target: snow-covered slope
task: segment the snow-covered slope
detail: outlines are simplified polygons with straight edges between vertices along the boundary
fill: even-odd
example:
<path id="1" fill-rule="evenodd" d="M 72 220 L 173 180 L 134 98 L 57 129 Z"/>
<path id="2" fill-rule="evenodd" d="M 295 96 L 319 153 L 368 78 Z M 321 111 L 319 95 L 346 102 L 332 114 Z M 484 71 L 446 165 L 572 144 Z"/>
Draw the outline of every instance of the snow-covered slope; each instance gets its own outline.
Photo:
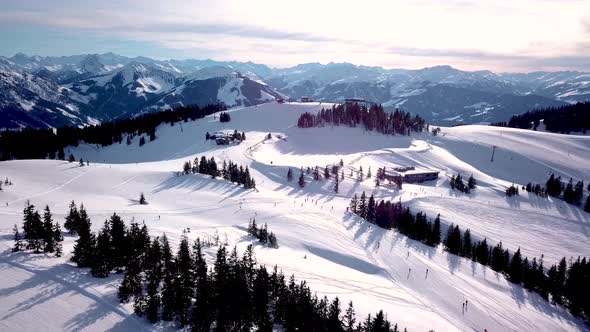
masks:
<path id="1" fill-rule="evenodd" d="M 486 267 L 407 239 L 396 232 L 380 229 L 345 212 L 352 194 L 366 191 L 380 198 L 406 201 L 414 211 L 425 210 L 430 218 L 440 212 L 444 227 L 452 222 L 471 229 L 474 238 L 486 237 L 491 244 L 500 241 L 512 251 L 519 246 L 528 257 L 544 255 L 547 265 L 564 256 L 590 255 L 589 232 L 590 214 L 555 199 L 543 199 L 523 193 L 518 198 L 506 199 L 502 190 L 512 183 L 542 182 L 550 171 L 590 181 L 590 137 L 570 136 L 511 129 L 476 126 L 444 128 L 439 136 L 419 135 L 396 137 L 367 132 L 359 128 L 333 127 L 302 129 L 293 126 L 301 112 L 316 111 L 331 104 L 271 103 L 231 110 L 231 122 L 221 124 L 214 116 L 188 123 L 158 127 L 158 139 L 139 148 L 137 136 L 130 145 L 118 144 L 104 148 L 86 145 L 69 149 L 76 157 L 91 161 L 89 168 L 51 160 L 0 162 L 0 179 L 7 176 L 15 183 L 0 193 L 0 330 L 140 330 L 153 328 L 142 319 L 134 317 L 130 305 L 118 305 L 115 295 L 120 276 L 103 279 L 92 279 L 85 270 L 76 269 L 64 258 L 58 259 L 38 255 L 9 253 L 12 226 L 21 220 L 22 204 L 27 199 L 40 208 L 48 204 L 61 223 L 71 199 L 85 203 L 96 230 L 114 210 L 127 221 L 144 221 L 155 236 L 165 232 L 176 246 L 183 228 L 190 228 L 189 238 L 211 237 L 217 234 L 242 251 L 251 241 L 244 231 L 250 218 L 256 216 L 257 223 L 266 223 L 279 239 L 280 249 L 255 247 L 258 262 L 281 267 L 286 273 L 308 281 L 313 291 L 346 301 L 353 300 L 361 315 L 384 308 L 389 319 L 413 331 L 580 331 L 588 328 L 563 309 L 552 305 Z M 257 183 L 257 191 L 247 191 L 229 183 L 199 175 L 176 176 L 184 161 L 203 155 L 248 165 Z M 441 171 L 439 180 L 421 185 L 405 184 L 401 192 L 386 185 L 375 189 L 371 179 L 360 183 L 349 177 L 349 171 L 395 165 L 423 166 Z M 287 167 L 320 166 L 336 163 L 343 158 L 346 176 L 337 195 L 333 193 L 331 181 L 314 182 L 310 177 L 304 190 L 286 180 Z M 447 177 L 458 172 L 475 175 L 480 185 L 469 196 L 450 191 Z M 241 145 L 219 146 L 204 140 L 205 133 L 226 130 L 245 131 L 247 139 Z M 135 204 L 139 192 L 145 192 L 149 205 Z M 74 238 L 66 237 L 65 253 L 71 250 Z M 469 300 L 469 311 L 462 313 L 461 302 Z M 490 161 L 491 145 L 497 145 L 494 161 Z M 270 140 L 264 139 L 269 131 L 274 134 Z M 216 248 L 206 251 L 211 259 Z"/>

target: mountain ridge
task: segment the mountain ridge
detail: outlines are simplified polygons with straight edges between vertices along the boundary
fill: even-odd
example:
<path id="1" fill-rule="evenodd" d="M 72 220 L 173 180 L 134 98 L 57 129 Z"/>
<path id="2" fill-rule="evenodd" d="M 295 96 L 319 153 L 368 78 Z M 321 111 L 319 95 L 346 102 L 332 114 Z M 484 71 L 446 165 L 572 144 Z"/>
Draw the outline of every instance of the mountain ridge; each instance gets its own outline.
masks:
<path id="1" fill-rule="evenodd" d="M 389 110 L 400 108 L 420 115 L 432 124 L 449 125 L 506 121 L 512 115 L 524 112 L 532 108 L 551 107 L 590 100 L 590 74 L 574 71 L 518 73 L 495 73 L 487 70 L 465 71 L 445 65 L 414 69 L 388 69 L 377 66 L 366 66 L 332 62 L 325 64 L 310 62 L 286 68 L 273 68 L 263 64 L 249 62 L 183 59 L 158 60 L 147 57 L 125 57 L 114 53 L 84 54 L 54 57 L 30 56 L 19 52 L 11 57 L 0 56 L 0 69 L 5 80 L 12 73 L 31 75 L 26 77 L 40 86 L 52 88 L 43 93 L 59 103 L 37 107 L 34 115 L 25 107 L 44 99 L 30 94 L 20 96 L 22 104 L 7 96 L 18 95 L 19 88 L 5 82 L 2 85 L 11 90 L 0 99 L 0 114 L 20 114 L 20 122 L 4 120 L 0 128 L 52 126 L 61 125 L 67 121 L 42 114 L 67 109 L 66 105 L 75 105 L 81 113 L 80 120 L 70 121 L 72 125 L 83 125 L 184 105 L 223 102 L 229 107 L 253 105 L 278 98 L 295 100 L 305 96 L 324 102 L 342 102 L 347 98 L 360 98 L 381 104 Z M 22 119 L 32 118 L 29 122 Z"/>

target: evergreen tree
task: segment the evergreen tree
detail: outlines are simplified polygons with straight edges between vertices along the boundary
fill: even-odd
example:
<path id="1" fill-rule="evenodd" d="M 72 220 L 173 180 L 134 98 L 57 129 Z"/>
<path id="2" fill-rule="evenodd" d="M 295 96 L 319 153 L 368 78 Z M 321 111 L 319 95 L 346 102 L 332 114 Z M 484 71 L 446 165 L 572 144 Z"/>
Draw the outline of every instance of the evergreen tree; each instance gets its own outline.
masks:
<path id="1" fill-rule="evenodd" d="M 461 256 L 469 258 L 471 258 L 472 248 L 472 242 L 471 238 L 470 231 L 468 228 L 464 233 L 463 235 L 463 239 Z"/>
<path id="2" fill-rule="evenodd" d="M 68 161 L 71 163 L 75 161 L 75 158 L 73 154 L 71 152 L 68 158 Z"/>
<path id="3" fill-rule="evenodd" d="M 185 234 L 183 234 L 176 258 L 176 264 L 177 276 L 175 281 L 176 285 L 176 297 L 175 316 L 182 326 L 186 325 L 188 323 L 189 319 L 191 300 L 191 296 L 193 293 L 192 285 L 193 275 L 193 259 L 190 253 L 188 239 Z"/>
<path id="4" fill-rule="evenodd" d="M 270 303 L 270 297 L 269 295 L 271 291 L 270 286 L 271 282 L 267 271 L 264 266 L 260 266 L 256 271 L 256 274 L 253 281 L 252 291 L 253 313 L 253 320 L 254 324 L 257 328 L 257 331 L 266 332 L 271 332 L 273 329 L 271 317 L 269 313 Z"/>
<path id="5" fill-rule="evenodd" d="M 129 242 L 127 236 L 127 230 L 126 226 L 121 218 L 114 212 L 109 221 L 110 225 L 110 237 L 112 248 L 112 255 L 111 259 L 112 263 L 112 267 L 119 272 L 127 265 L 129 252 Z"/>
<path id="6" fill-rule="evenodd" d="M 55 251 L 55 256 L 60 258 L 63 254 L 63 247 L 62 243 L 64 239 L 63 236 L 60 225 L 57 221 L 54 225 L 53 230 L 53 236 L 56 244 Z"/>
<path id="7" fill-rule="evenodd" d="M 566 187 L 563 193 L 563 197 L 564 201 L 570 204 L 574 203 L 574 197 L 573 180 L 571 177 L 570 180 L 566 186 Z"/>
<path id="8" fill-rule="evenodd" d="M 44 252 L 54 253 L 57 244 L 54 233 L 54 226 L 51 212 L 47 204 L 44 211 L 43 220 L 43 230 Z"/>
<path id="9" fill-rule="evenodd" d="M 290 182 L 292 181 L 293 177 L 292 171 L 290 167 L 288 170 L 287 176 L 287 180 Z"/>
<path id="10" fill-rule="evenodd" d="M 358 200 L 356 192 L 351 200 L 349 207 L 350 212 L 357 214 L 357 210 Z"/>
<path id="11" fill-rule="evenodd" d="M 298 184 L 300 188 L 304 188 L 306 184 L 305 182 L 304 173 L 302 169 L 300 175 L 299 179 Z"/>
<path id="12" fill-rule="evenodd" d="M 39 212 L 35 210 L 35 207 L 28 201 L 26 201 L 24 210 L 23 211 L 24 216 L 23 218 L 24 220 L 23 225 L 24 237 L 27 241 L 27 249 L 33 249 L 35 253 L 40 253 L 43 246 L 42 240 L 44 239 L 44 229 Z"/>
<path id="13" fill-rule="evenodd" d="M 337 296 L 332 302 L 329 307 L 328 311 L 327 324 L 327 330 L 336 332 L 340 331 L 344 331 L 340 316 L 341 311 L 340 302 Z"/>
<path id="14" fill-rule="evenodd" d="M 95 245 L 95 235 L 91 231 L 91 222 L 89 218 L 83 205 L 81 205 L 79 211 L 79 223 L 77 229 L 79 237 L 76 241 L 72 257 L 73 262 L 77 263 L 78 267 L 90 267 L 92 263 Z"/>
<path id="15" fill-rule="evenodd" d="M 590 213 L 590 195 L 589 195 L 586 200 L 586 205 L 585 203 L 584 211 L 585 211 L 589 213 Z"/>
<path id="16" fill-rule="evenodd" d="M 334 192 L 337 194 L 339 190 L 339 176 L 337 175 L 335 176 L 334 185 Z"/>
<path id="17" fill-rule="evenodd" d="M 14 245 L 12 249 L 12 252 L 16 252 L 24 250 L 23 249 L 22 236 L 18 229 L 18 227 L 15 223 L 13 230 L 14 235 L 13 237 L 14 241 Z"/>
<path id="18" fill-rule="evenodd" d="M 441 239 L 441 229 L 440 218 L 440 214 L 438 214 L 436 218 L 434 220 L 428 243 L 429 245 L 434 246 L 438 245 L 440 243 Z"/>
<path id="19" fill-rule="evenodd" d="M 449 251 L 451 254 L 458 255 L 462 252 L 462 242 L 461 233 L 458 225 L 451 224 L 448 230 L 444 243 L 447 251 Z"/>
<path id="20" fill-rule="evenodd" d="M 358 179 L 359 182 L 362 182 L 364 179 L 363 169 L 362 166 L 359 166 Z"/>
<path id="21" fill-rule="evenodd" d="M 357 209 L 357 213 L 361 218 L 366 219 L 367 215 L 367 208 L 366 195 L 364 191 L 363 192 L 360 198 Z"/>
<path id="22" fill-rule="evenodd" d="M 143 191 L 140 195 L 139 202 L 139 204 L 144 205 L 148 204 L 147 203 L 147 202 L 145 198 Z"/>
<path id="23" fill-rule="evenodd" d="M 151 243 L 150 250 L 149 248 L 146 263 L 146 279 L 147 283 L 146 315 L 148 320 L 153 323 L 159 321 L 159 314 L 161 303 L 161 298 L 159 293 L 159 289 L 163 273 L 162 252 L 159 238 L 157 236 Z"/>
<path id="24" fill-rule="evenodd" d="M 477 184 L 477 182 L 473 176 L 473 174 L 471 174 L 468 180 L 468 188 L 472 190 L 473 188 L 474 190 Z"/>
<path id="25" fill-rule="evenodd" d="M 279 247 L 277 239 L 274 233 L 272 232 L 270 232 L 268 239 L 269 243 L 269 247 L 273 248 L 277 248 Z"/>
<path id="26" fill-rule="evenodd" d="M 121 303 L 127 303 L 131 298 L 135 298 L 139 297 L 142 293 L 141 272 L 140 260 L 136 258 L 132 258 L 129 262 L 125 271 L 125 274 L 120 286 L 119 286 L 117 295 Z"/>
<path id="27" fill-rule="evenodd" d="M 520 284 L 522 282 L 523 274 L 523 264 L 521 255 L 519 247 L 518 249 L 513 255 L 510 263 L 509 276 L 510 281 L 516 284 Z"/>
<path id="28" fill-rule="evenodd" d="M 352 301 L 350 301 L 348 305 L 348 307 L 343 318 L 344 331 L 348 332 L 354 332 L 355 330 L 356 316 Z"/>
<path id="29" fill-rule="evenodd" d="M 112 267 L 111 263 L 112 257 L 112 247 L 110 235 L 110 226 L 107 220 L 105 222 L 97 237 L 96 242 L 95 248 L 93 252 L 91 268 L 91 274 L 95 277 L 103 278 L 109 276 Z"/>
<path id="30" fill-rule="evenodd" d="M 366 217 L 367 221 L 374 223 L 376 220 L 376 211 L 375 200 L 373 195 L 371 195 L 368 201 L 367 208 Z"/>
<path id="31" fill-rule="evenodd" d="M 64 227 L 70 234 L 74 234 L 77 233 L 77 230 L 79 222 L 80 217 L 79 214 L 77 207 L 74 201 L 71 201 L 68 214 L 65 219 Z"/>

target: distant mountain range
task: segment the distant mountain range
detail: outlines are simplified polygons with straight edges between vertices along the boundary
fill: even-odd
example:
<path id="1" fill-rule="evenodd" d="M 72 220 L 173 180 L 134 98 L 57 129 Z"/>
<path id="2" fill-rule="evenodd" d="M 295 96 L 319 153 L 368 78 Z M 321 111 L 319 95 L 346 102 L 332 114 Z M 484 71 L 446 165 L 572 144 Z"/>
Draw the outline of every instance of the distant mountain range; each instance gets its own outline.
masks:
<path id="1" fill-rule="evenodd" d="M 145 57 L 129 58 L 112 53 L 51 57 L 29 56 L 20 53 L 10 57 L 0 57 L 0 128 L 39 127 L 53 127 L 65 125 L 82 125 L 135 116 L 141 113 L 193 104 L 225 103 L 228 107 L 253 105 L 281 98 L 297 99 L 307 96 L 319 101 L 339 102 L 347 98 L 361 98 L 382 104 L 388 109 L 400 108 L 420 115 L 431 123 L 443 125 L 504 121 L 514 114 L 519 114 L 534 108 L 554 106 L 590 100 L 590 73 L 573 72 L 495 73 L 488 71 L 466 72 L 447 66 L 439 66 L 417 70 L 389 69 L 378 67 L 358 66 L 346 63 L 311 63 L 278 69 L 250 62 L 199 60 L 157 60 Z"/>

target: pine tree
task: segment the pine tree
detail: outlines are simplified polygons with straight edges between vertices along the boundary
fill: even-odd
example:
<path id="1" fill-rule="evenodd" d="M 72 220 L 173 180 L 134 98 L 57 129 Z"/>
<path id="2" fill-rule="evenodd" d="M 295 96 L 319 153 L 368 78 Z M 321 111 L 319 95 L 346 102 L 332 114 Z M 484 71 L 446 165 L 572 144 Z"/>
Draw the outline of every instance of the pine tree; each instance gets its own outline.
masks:
<path id="1" fill-rule="evenodd" d="M 194 270 L 195 288 L 195 300 L 191 315 L 191 326 L 193 331 L 210 331 L 210 327 L 212 322 L 211 289 L 210 281 L 207 272 L 207 264 L 203 256 L 200 239 L 197 239 L 193 247 Z"/>
<path id="2" fill-rule="evenodd" d="M 272 321 L 269 313 L 270 301 L 271 300 L 269 295 L 271 291 L 270 287 L 271 283 L 267 270 L 264 266 L 260 266 L 257 270 L 253 282 L 252 291 L 253 313 L 253 320 L 254 324 L 257 328 L 257 331 L 266 332 L 272 332 Z"/>
<path id="3" fill-rule="evenodd" d="M 142 291 L 141 276 L 141 271 L 140 260 L 136 258 L 130 260 L 125 272 L 125 274 L 120 286 L 119 286 L 117 295 L 121 303 L 127 303 L 132 297 L 135 298 L 141 295 Z"/>
<path id="4" fill-rule="evenodd" d="M 350 301 L 348 305 L 348 307 L 343 318 L 344 331 L 348 332 L 354 332 L 355 330 L 356 316 L 352 301 Z"/>
<path id="5" fill-rule="evenodd" d="M 60 258 L 63 254 L 63 247 L 62 243 L 64 239 L 60 225 L 58 222 L 55 222 L 53 229 L 53 236 L 56 244 L 55 251 L 55 256 Z"/>
<path id="6" fill-rule="evenodd" d="M 430 233 L 430 239 L 428 242 L 429 245 L 434 246 L 438 245 L 440 243 L 441 239 L 441 229 L 440 218 L 440 214 L 438 214 L 436 218 L 434 220 L 432 229 Z"/>
<path id="7" fill-rule="evenodd" d="M 95 277 L 103 278 L 109 276 L 112 267 L 111 263 L 112 259 L 112 245 L 110 235 L 110 226 L 107 220 L 105 222 L 97 237 L 96 241 L 96 245 L 93 253 L 91 267 L 91 274 Z"/>
<path id="8" fill-rule="evenodd" d="M 44 248 L 44 252 L 53 253 L 56 247 L 56 241 L 54 233 L 54 226 L 51 212 L 47 204 L 44 211 L 43 220 L 43 234 Z"/>
<path id="9" fill-rule="evenodd" d="M 77 263 L 78 267 L 90 267 L 92 262 L 92 258 L 94 253 L 95 243 L 95 235 L 91 231 L 91 222 L 89 218 L 83 205 L 81 205 L 79 211 L 79 223 L 77 230 L 79 237 L 76 241 L 72 257 L 73 262 Z"/>
<path id="10" fill-rule="evenodd" d="M 363 192 L 361 195 L 357 209 L 358 212 L 357 213 L 361 218 L 366 219 L 367 215 L 367 210 L 366 195 L 364 191 Z"/>
<path id="11" fill-rule="evenodd" d="M 376 211 L 375 200 L 373 195 L 371 195 L 368 201 L 367 207 L 366 218 L 368 221 L 374 223 L 376 220 Z"/>
<path id="12" fill-rule="evenodd" d="M 273 248 L 277 248 L 279 247 L 277 239 L 274 233 L 272 232 L 270 232 L 268 239 L 269 243 L 269 247 Z"/>
<path id="13" fill-rule="evenodd" d="M 362 166 L 359 166 L 358 179 L 359 182 L 362 182 L 364 179 L 363 169 Z"/>
<path id="14" fill-rule="evenodd" d="M 357 210 L 358 200 L 356 192 L 351 200 L 349 207 L 350 212 L 357 214 Z"/>
<path id="15" fill-rule="evenodd" d="M 367 172 L 367 179 L 370 179 L 372 176 L 371 169 L 370 165 Z"/>
<path id="16" fill-rule="evenodd" d="M 175 316 L 182 326 L 186 325 L 188 323 L 189 319 L 191 300 L 191 295 L 193 294 L 192 283 L 193 278 L 192 274 L 193 268 L 193 259 L 190 253 L 188 239 L 185 234 L 183 234 L 176 257 L 176 266 L 177 276 L 175 281 L 176 285 L 175 288 L 177 292 L 176 297 Z"/>
<path id="17" fill-rule="evenodd" d="M 112 248 L 112 267 L 118 271 L 116 272 L 121 272 L 123 268 L 127 265 L 129 252 L 130 251 L 128 238 L 127 235 L 127 230 L 126 226 L 121 218 L 114 212 L 109 221 L 110 225 L 110 236 Z"/>
<path id="18" fill-rule="evenodd" d="M 68 158 L 68 161 L 71 163 L 75 161 L 75 158 L 73 154 L 71 152 Z"/>
<path id="19" fill-rule="evenodd" d="M 337 175 L 335 176 L 334 185 L 334 192 L 337 194 L 339 190 L 339 176 Z"/>
<path id="20" fill-rule="evenodd" d="M 77 231 L 80 216 L 76 205 L 74 201 L 71 201 L 68 214 L 65 219 L 64 227 L 70 234 L 74 234 L 78 232 Z"/>
<path id="21" fill-rule="evenodd" d="M 471 257 L 472 249 L 472 242 L 469 228 L 464 232 L 463 236 L 462 251 L 461 256 L 470 258 Z"/>
<path id="22" fill-rule="evenodd" d="M 510 281 L 516 284 L 520 284 L 522 282 L 523 274 L 523 264 L 521 255 L 520 251 L 520 247 L 514 254 L 512 257 L 510 264 L 509 273 L 509 277 Z"/>
<path id="23" fill-rule="evenodd" d="M 24 237 L 27 241 L 27 249 L 33 249 L 35 253 L 40 253 L 43 246 L 42 241 L 44 238 L 44 229 L 39 212 L 35 210 L 35 207 L 28 200 L 25 204 L 25 207 L 23 211 L 24 217 L 23 229 L 24 233 Z"/>
<path id="24" fill-rule="evenodd" d="M 332 302 L 329 307 L 328 311 L 327 324 L 327 330 L 336 332 L 340 331 L 344 331 L 340 317 L 341 310 L 340 306 L 340 302 L 337 296 Z"/>
<path id="25" fill-rule="evenodd" d="M 468 188 L 471 189 L 475 189 L 477 184 L 477 182 L 473 176 L 473 174 L 471 174 L 468 180 Z"/>
<path id="26" fill-rule="evenodd" d="M 143 192 L 141 192 L 139 200 L 139 204 L 143 205 L 147 205 L 147 201 L 146 200 Z"/>
<path id="27" fill-rule="evenodd" d="M 302 169 L 300 175 L 299 179 L 298 184 L 300 188 L 304 188 L 306 184 L 305 182 L 304 173 Z"/>
<path id="28" fill-rule="evenodd" d="M 148 320 L 153 323 L 159 321 L 159 312 L 161 304 L 161 300 L 159 290 L 163 272 L 162 256 L 162 252 L 159 238 L 156 237 L 149 248 L 146 263 L 146 278 L 147 284 L 146 291 L 147 289 L 146 300 L 146 315 Z"/>
<path id="29" fill-rule="evenodd" d="M 15 223 L 13 230 L 14 235 L 13 237 L 14 241 L 14 245 L 12 249 L 12 252 L 16 252 L 24 250 L 23 249 L 22 236 L 18 229 L 18 227 Z"/>
<path id="30" fill-rule="evenodd" d="M 291 182 L 293 178 L 293 176 L 291 168 L 288 169 L 287 177 L 287 181 Z"/>
<path id="31" fill-rule="evenodd" d="M 590 194 L 587 198 L 586 203 L 584 208 L 584 212 L 585 211 L 589 213 L 590 213 Z"/>

